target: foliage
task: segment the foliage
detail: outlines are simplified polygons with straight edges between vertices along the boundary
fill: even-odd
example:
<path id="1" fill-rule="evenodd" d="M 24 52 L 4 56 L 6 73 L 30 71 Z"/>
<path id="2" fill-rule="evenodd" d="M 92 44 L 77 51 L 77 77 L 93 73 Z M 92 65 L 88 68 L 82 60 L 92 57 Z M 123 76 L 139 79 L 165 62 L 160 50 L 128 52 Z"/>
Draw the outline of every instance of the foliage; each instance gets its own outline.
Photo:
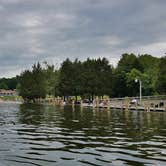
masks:
<path id="1" fill-rule="evenodd" d="M 138 56 L 138 60 L 142 67 L 144 72 L 151 70 L 156 70 L 156 67 L 157 69 L 160 61 L 160 59 L 159 58 L 151 56 L 152 55 L 145 54 L 144 55 L 140 55 Z"/>
<path id="2" fill-rule="evenodd" d="M 0 81 L 0 89 L 4 89 L 8 90 L 9 89 L 13 90 L 17 88 L 16 87 L 19 82 L 19 76 L 15 76 L 17 77 L 9 78 L 1 78 Z"/>
<path id="3" fill-rule="evenodd" d="M 31 100 L 35 101 L 37 99 L 46 97 L 46 95 L 50 96 L 64 96 L 65 99 L 73 95 L 76 100 L 78 96 L 80 96 L 88 98 L 92 101 L 95 96 L 103 97 L 105 95 L 112 97 L 116 97 L 135 96 L 139 95 L 139 83 L 134 82 L 136 78 L 142 81 L 142 89 L 143 95 L 166 94 L 166 57 L 160 58 L 154 57 L 150 55 L 146 54 L 137 56 L 133 54 L 124 53 L 118 63 L 116 68 L 114 68 L 110 65 L 108 60 L 105 58 L 92 59 L 88 58 L 88 59 L 82 62 L 77 59 L 73 61 L 67 59 L 62 63 L 61 68 L 57 70 L 54 65 L 50 65 L 45 61 L 43 66 L 39 63 L 32 66 L 32 70 L 26 70 L 19 76 L 9 79 L 4 78 L 0 79 L 0 89 L 17 89 L 22 97 L 26 100 Z"/>
<path id="4" fill-rule="evenodd" d="M 159 69 L 157 81 L 157 91 L 161 94 L 166 94 L 166 56 L 162 58 L 161 59 L 159 65 Z"/>
<path id="5" fill-rule="evenodd" d="M 82 62 L 78 61 L 77 59 L 73 62 L 72 62 L 68 59 L 65 60 L 62 65 L 60 70 L 60 74 L 59 87 L 61 95 L 66 96 L 76 96 L 76 99 L 78 95 L 86 95 L 93 99 L 94 95 L 102 96 L 106 94 L 110 95 L 111 79 L 112 70 L 107 59 L 106 58 L 100 59 L 101 58 L 97 59 L 87 59 L 86 61 Z"/>
<path id="6" fill-rule="evenodd" d="M 128 93 L 126 81 L 127 81 L 126 78 L 126 73 L 123 71 L 116 69 L 115 69 L 113 73 L 113 78 L 112 85 L 113 83 L 113 88 L 111 97 L 119 97 L 128 96 Z"/>
<path id="7" fill-rule="evenodd" d="M 75 78 L 73 77 L 74 75 L 75 70 L 74 70 L 72 62 L 68 59 L 66 59 L 62 64 L 60 71 L 59 85 L 59 89 L 60 93 L 62 96 L 66 96 L 73 95 L 73 86 L 74 80 Z"/>
<path id="8" fill-rule="evenodd" d="M 115 73 L 114 86 L 114 90 L 115 88 L 116 92 L 114 96 L 133 96 L 138 95 L 139 90 L 138 92 L 139 87 L 138 83 L 133 82 L 136 78 L 137 77 L 142 80 L 143 90 L 143 95 L 152 95 L 156 93 L 156 87 L 158 71 L 159 68 L 158 65 L 160 61 L 160 59 L 146 54 L 137 56 L 133 54 L 123 54 L 120 60 L 116 69 L 117 73 Z M 118 80 L 120 80 L 120 83 L 118 83 Z M 116 87 L 119 86 L 120 88 Z M 115 74 L 119 73 L 118 74 L 118 75 Z"/>
<path id="9" fill-rule="evenodd" d="M 0 89 L 4 89 L 7 90 L 8 88 L 7 84 L 5 82 L 1 82 L 0 85 Z"/>
<path id="10" fill-rule="evenodd" d="M 32 68 L 32 71 L 27 70 L 25 71 L 21 74 L 20 83 L 20 94 L 23 98 L 25 100 L 31 100 L 35 101 L 37 99 L 41 98 L 45 98 L 47 90 L 46 92 L 47 85 L 46 87 L 46 81 L 44 72 L 40 64 L 38 63 L 36 64 L 34 64 Z"/>
<path id="11" fill-rule="evenodd" d="M 47 93 L 48 95 L 52 95 L 53 96 L 58 94 L 57 88 L 59 79 L 59 71 L 55 69 L 54 65 L 50 65 L 46 62 L 44 62 L 44 63 L 46 67 L 44 70 L 45 77 L 46 81 L 46 87 Z"/>
<path id="12" fill-rule="evenodd" d="M 113 92 L 111 92 L 112 88 L 112 82 L 111 84 L 112 78 L 112 68 L 109 64 L 108 60 L 106 58 L 100 59 L 100 58 L 96 60 L 94 59 L 86 59 L 88 60 L 83 63 L 83 71 L 82 75 L 83 83 L 83 91 L 88 94 L 93 98 L 94 95 L 100 96 L 109 95 Z"/>
<path id="13" fill-rule="evenodd" d="M 120 60 L 119 60 L 117 68 L 121 70 L 121 71 L 128 72 L 129 72 L 134 68 L 141 71 L 143 70 L 143 65 L 142 67 L 139 61 L 137 56 L 133 54 L 129 54 L 125 53 L 126 54 L 123 54 Z"/>
<path id="14" fill-rule="evenodd" d="M 143 78 L 143 74 L 138 70 L 134 68 L 128 73 L 126 73 L 127 82 L 126 80 L 127 87 L 130 92 L 131 97 L 132 96 L 134 96 L 138 95 L 139 80 L 141 81 L 145 80 Z"/>
<path id="15" fill-rule="evenodd" d="M 140 55 L 139 54 L 138 59 L 143 68 L 144 77 L 143 90 L 143 94 L 146 95 L 152 95 L 157 93 L 156 90 L 156 85 L 158 81 L 157 78 L 158 78 L 159 66 L 160 58 L 154 57 L 150 55 L 146 54 L 142 55 Z"/>

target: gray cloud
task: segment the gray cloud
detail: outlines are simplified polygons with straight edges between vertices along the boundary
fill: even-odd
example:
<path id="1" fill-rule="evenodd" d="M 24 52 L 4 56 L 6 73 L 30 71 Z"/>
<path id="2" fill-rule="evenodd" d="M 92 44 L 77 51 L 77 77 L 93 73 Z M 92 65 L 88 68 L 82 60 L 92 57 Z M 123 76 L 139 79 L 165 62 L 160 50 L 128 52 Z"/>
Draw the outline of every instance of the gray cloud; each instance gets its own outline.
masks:
<path id="1" fill-rule="evenodd" d="M 59 66 L 62 61 L 68 57 L 72 59 L 78 58 L 82 60 L 86 59 L 88 57 L 107 57 L 112 64 L 116 64 L 122 53 L 127 52 L 140 53 L 138 54 L 148 53 L 158 57 L 163 56 L 166 46 L 166 12 L 165 8 L 166 2 L 162 0 L 142 0 L 138 1 L 134 0 L 72 0 L 22 0 L 0 0 L 0 76 L 13 76 L 20 73 L 23 70 L 30 67 L 34 62 L 47 60 Z"/>

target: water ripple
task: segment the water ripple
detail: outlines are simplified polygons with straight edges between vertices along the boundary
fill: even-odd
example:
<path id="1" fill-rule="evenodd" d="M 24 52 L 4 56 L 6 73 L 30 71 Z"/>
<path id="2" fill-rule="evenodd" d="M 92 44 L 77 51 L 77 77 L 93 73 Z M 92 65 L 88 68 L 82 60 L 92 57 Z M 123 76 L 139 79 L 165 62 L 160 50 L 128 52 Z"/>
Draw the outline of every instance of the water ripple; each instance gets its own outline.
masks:
<path id="1" fill-rule="evenodd" d="M 110 165 L 114 166 L 129 165 L 144 165 L 148 166 L 153 165 L 157 165 L 166 166 L 166 134 L 165 130 L 166 126 L 166 113 L 127 111 L 107 110 L 101 110 L 81 109 L 76 107 L 73 111 L 72 107 L 67 106 L 63 108 L 50 106 L 28 105 L 0 104 L 0 165 L 6 166 L 4 165 L 20 166 L 24 165 L 28 166 L 33 165 L 38 166 L 53 165 L 70 165 L 68 166 L 79 165 L 105 166 Z"/>

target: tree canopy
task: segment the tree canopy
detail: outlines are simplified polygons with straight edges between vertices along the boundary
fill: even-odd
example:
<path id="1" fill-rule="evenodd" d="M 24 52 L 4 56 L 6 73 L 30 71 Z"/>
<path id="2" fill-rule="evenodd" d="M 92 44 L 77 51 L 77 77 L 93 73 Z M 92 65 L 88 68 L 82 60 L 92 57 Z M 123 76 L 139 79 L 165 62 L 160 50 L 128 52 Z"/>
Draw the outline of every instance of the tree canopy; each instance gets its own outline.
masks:
<path id="1" fill-rule="evenodd" d="M 88 98 L 93 101 L 94 96 L 101 96 L 107 95 L 111 97 L 139 96 L 139 83 L 134 82 L 136 78 L 142 81 L 142 85 L 143 95 L 166 94 L 166 57 L 158 58 L 147 54 L 141 55 L 130 54 L 124 53 L 121 57 L 116 67 L 114 69 L 108 60 L 109 59 L 104 58 L 92 59 L 88 58 L 87 60 L 83 61 L 76 59 L 72 62 L 70 59 L 66 59 L 61 65 L 60 69 L 55 69 L 55 65 L 49 65 L 46 61 L 42 64 L 38 63 L 33 65 L 31 70 L 26 70 L 20 74 L 22 75 L 9 79 L 4 78 L 0 79 L 0 89 L 19 89 L 21 96 L 26 100 L 35 100 L 40 98 L 44 98 L 48 95 L 55 96 L 63 96 L 67 97 L 72 96 L 80 96 Z"/>
<path id="2" fill-rule="evenodd" d="M 26 70 L 21 74 L 20 79 L 20 94 L 24 99 L 25 100 L 31 100 L 35 101 L 37 99 L 41 98 L 45 98 L 47 93 L 47 89 L 46 74 L 45 75 L 44 70 L 39 63 L 32 65 L 32 71 L 28 70 Z"/>
<path id="3" fill-rule="evenodd" d="M 156 84 L 157 88 L 157 91 L 161 94 L 166 94 L 166 56 L 162 58 L 161 59 L 159 65 L 158 75 Z"/>
<path id="4" fill-rule="evenodd" d="M 1 78 L 0 81 L 0 89 L 4 89 L 9 90 L 9 89 L 12 90 L 16 89 L 17 85 L 19 82 L 19 76 L 15 76 L 17 77 L 9 78 Z"/>

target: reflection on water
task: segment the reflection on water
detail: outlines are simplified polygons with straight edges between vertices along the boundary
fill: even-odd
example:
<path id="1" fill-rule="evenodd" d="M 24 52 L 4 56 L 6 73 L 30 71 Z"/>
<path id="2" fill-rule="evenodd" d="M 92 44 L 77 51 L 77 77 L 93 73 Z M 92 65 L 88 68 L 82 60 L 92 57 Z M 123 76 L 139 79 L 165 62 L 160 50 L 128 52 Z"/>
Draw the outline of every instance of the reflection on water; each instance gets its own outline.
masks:
<path id="1" fill-rule="evenodd" d="M 111 110 L 103 110 L 81 109 L 78 107 L 73 108 L 69 106 L 63 107 L 44 106 L 34 105 L 27 105 L 5 104 L 0 103 L 0 166 L 34 166 L 43 166 L 47 165 L 52 166 L 58 165 L 69 166 L 79 165 L 83 166 L 88 165 L 101 166 L 110 165 L 114 166 L 121 165 L 148 165 L 166 165 L 166 113 L 150 112 L 125 111 Z"/>

